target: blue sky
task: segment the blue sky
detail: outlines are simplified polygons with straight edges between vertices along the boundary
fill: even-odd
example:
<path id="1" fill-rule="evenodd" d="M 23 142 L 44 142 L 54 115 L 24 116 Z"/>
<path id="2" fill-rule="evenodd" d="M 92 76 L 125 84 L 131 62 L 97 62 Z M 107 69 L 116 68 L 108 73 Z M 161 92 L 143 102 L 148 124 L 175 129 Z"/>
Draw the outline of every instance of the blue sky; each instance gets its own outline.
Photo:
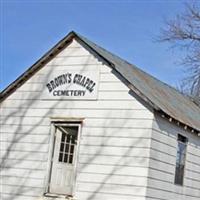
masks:
<path id="1" fill-rule="evenodd" d="M 154 42 L 155 36 L 159 34 L 160 29 L 164 24 L 164 19 L 172 19 L 176 14 L 184 11 L 184 3 L 187 1 L 175 0 L 125 0 L 91 1 L 43 0 L 20 0 L 1 0 L 1 29 L 0 70 L 1 74 L 0 79 L 0 91 L 13 81 L 69 32 L 72 30 L 76 31 L 94 42 L 116 54 L 163 81 L 174 86 L 176 86 L 183 75 L 183 69 L 177 63 L 180 59 L 182 53 L 174 49 L 170 49 L 168 44 Z"/>

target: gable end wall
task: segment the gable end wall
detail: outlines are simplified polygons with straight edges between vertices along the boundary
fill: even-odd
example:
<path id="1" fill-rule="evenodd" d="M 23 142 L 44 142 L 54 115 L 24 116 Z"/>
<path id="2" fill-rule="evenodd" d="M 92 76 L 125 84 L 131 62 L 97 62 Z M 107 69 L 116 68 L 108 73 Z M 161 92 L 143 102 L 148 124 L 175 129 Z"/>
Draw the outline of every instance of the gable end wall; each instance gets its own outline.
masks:
<path id="1" fill-rule="evenodd" d="M 50 138 L 50 123 L 52 117 L 77 118 L 84 118 L 80 143 L 77 176 L 75 190 L 75 196 L 77 200 L 98 200 L 102 199 L 117 200 L 144 200 L 146 195 L 146 191 L 152 128 L 153 114 L 146 104 L 139 100 L 134 94 L 130 94 L 128 87 L 123 83 L 122 79 L 113 74 L 113 71 L 75 41 L 74 41 L 65 49 L 14 92 L 1 103 L 1 136 L 0 140 L 1 160 L 1 164 L 5 167 L 1 169 L 1 196 L 7 200 L 37 200 L 43 195 L 46 185 Z M 100 79 L 98 93 L 98 100 L 85 100 L 81 101 L 75 100 L 45 100 L 41 98 L 41 94 L 45 86 L 48 75 L 58 70 L 69 70 L 75 68 L 80 68 L 84 66 L 91 69 L 100 67 Z"/>

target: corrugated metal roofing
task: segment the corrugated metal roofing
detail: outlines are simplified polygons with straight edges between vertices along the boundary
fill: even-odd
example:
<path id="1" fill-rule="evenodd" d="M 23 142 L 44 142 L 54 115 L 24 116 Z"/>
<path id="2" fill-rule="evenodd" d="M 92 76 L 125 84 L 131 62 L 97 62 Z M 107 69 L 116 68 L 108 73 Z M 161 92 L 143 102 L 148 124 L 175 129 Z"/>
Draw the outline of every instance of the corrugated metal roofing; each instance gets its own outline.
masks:
<path id="1" fill-rule="evenodd" d="M 146 73 L 135 66 L 129 63 L 115 55 L 100 47 L 82 36 L 78 35 L 79 38 L 87 44 L 99 54 L 114 65 L 116 70 L 122 75 L 138 90 L 147 98 L 158 108 L 173 118 L 195 129 L 200 130 L 200 108 L 193 102 L 187 97 L 183 95 L 175 89 Z"/>
<path id="2" fill-rule="evenodd" d="M 63 39 L 57 44 L 38 61 L 22 75 L 13 83 L 4 90 L 1 94 L 1 99 L 3 99 L 15 90 L 19 85 L 24 83 L 29 77 L 34 74 L 33 72 L 38 70 L 45 61 L 49 59 L 53 54 L 58 52 L 58 49 L 63 49 L 63 44 L 68 45 L 72 38 L 76 38 L 82 41 L 86 45 L 93 51 L 108 62 L 135 88 L 153 105 L 154 109 L 161 111 L 180 122 L 193 128 L 200 131 L 200 108 L 195 104 L 188 98 L 183 95 L 173 88 L 155 78 L 141 70 L 135 66 L 129 63 L 92 42 L 86 38 L 74 32 L 71 32 Z"/>

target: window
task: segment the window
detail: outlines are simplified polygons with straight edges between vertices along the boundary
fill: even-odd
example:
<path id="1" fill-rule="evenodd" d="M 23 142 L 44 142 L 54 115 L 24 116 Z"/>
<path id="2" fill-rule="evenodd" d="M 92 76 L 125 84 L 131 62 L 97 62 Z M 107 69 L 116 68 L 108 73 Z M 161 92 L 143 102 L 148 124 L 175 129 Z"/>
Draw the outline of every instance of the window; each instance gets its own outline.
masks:
<path id="1" fill-rule="evenodd" d="M 61 162 L 71 164 L 73 163 L 74 152 L 74 148 L 77 142 L 77 137 L 78 127 L 70 127 L 70 131 L 68 127 L 60 127 L 62 126 L 58 127 L 62 132 L 62 134 L 60 144 L 59 159 L 58 157 L 59 162 Z"/>
<path id="2" fill-rule="evenodd" d="M 176 162 L 175 179 L 175 184 L 179 185 L 183 185 L 184 174 L 185 162 L 186 154 L 187 140 L 188 142 L 187 138 L 179 134 L 178 135 L 178 139 L 177 137 L 178 144 L 177 151 Z"/>

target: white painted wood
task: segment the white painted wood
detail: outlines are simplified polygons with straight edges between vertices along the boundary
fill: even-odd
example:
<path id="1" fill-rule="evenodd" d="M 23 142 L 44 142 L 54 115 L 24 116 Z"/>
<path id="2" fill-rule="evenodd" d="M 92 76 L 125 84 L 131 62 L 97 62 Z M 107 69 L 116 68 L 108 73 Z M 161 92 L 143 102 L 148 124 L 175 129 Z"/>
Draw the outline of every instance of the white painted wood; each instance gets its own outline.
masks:
<path id="1" fill-rule="evenodd" d="M 103 71 L 100 75 L 100 82 L 106 82 L 110 83 L 115 82 L 120 82 L 120 79 L 113 74 L 110 74 L 110 72 L 106 73 L 107 72 L 103 73 Z M 44 72 L 42 73 L 40 72 L 38 73 L 34 76 L 28 80 L 27 81 L 26 83 L 28 84 L 39 83 L 37 84 L 44 83 L 47 79 L 46 74 Z M 84 69 L 84 68 L 78 65 L 79 66 L 76 66 L 70 67 L 70 65 L 68 70 L 72 71 L 80 69 Z M 94 70 L 94 66 L 90 65 L 87 67 L 91 70 Z M 53 73 L 52 71 L 51 73 Z"/>
<path id="2" fill-rule="evenodd" d="M 84 116 L 86 118 L 102 118 L 106 116 L 106 118 L 126 118 L 133 119 L 137 118 L 144 119 L 152 119 L 153 115 L 147 110 L 142 109 L 122 110 L 113 110 L 105 109 L 107 110 L 86 109 L 82 109 L 80 113 L 80 109 L 75 109 L 59 110 L 54 108 L 50 109 L 31 109 L 33 108 L 27 109 L 20 109 L 20 110 L 16 108 L 10 109 L 5 109 L 7 108 L 3 109 L 2 110 L 1 120 L 7 122 L 9 119 L 8 115 L 12 115 L 12 117 L 16 118 L 16 117 L 20 118 L 24 118 L 24 114 L 26 114 L 26 117 L 43 117 L 48 118 L 56 116 L 63 117 L 70 116 L 74 116 L 78 118 L 80 117 L 80 118 Z"/>
<path id="3" fill-rule="evenodd" d="M 7 150 L 5 149 L 9 148 L 9 150 L 13 150 L 18 151 L 22 150 L 23 151 L 33 151 L 44 152 L 48 152 L 48 144 L 44 143 L 45 144 L 38 144 L 23 142 L 16 142 L 18 141 L 12 142 L 6 142 L 2 141 L 1 144 L 0 149 L 3 150 Z"/>
<path id="4" fill-rule="evenodd" d="M 29 134 L 27 133 L 34 134 L 39 134 L 43 135 L 45 134 L 49 134 L 50 128 L 51 127 L 41 126 L 36 126 L 34 127 L 30 125 L 27 125 L 19 126 L 19 124 L 13 125 L 14 124 L 10 125 L 1 125 L 1 132 L 4 133 L 12 133 L 17 135 L 18 134 Z"/>
<path id="5" fill-rule="evenodd" d="M 73 56 L 68 57 L 64 56 L 66 57 L 56 57 L 46 65 L 48 66 L 52 66 L 57 65 L 61 66 L 70 65 L 79 65 L 81 63 L 84 65 L 90 64 L 91 66 L 91 64 L 95 65 L 98 62 L 97 59 L 91 56 L 81 56 L 73 57 Z"/>
<path id="6" fill-rule="evenodd" d="M 135 128 L 121 127 L 120 129 L 117 127 L 104 127 L 106 128 L 98 127 L 84 127 L 83 126 L 82 131 L 83 136 L 93 136 L 100 137 L 105 138 L 103 137 L 120 138 L 150 138 L 151 136 L 151 128 Z"/>
<path id="7" fill-rule="evenodd" d="M 119 91 L 127 92 L 130 90 L 126 87 L 128 86 L 122 85 L 122 83 L 118 82 L 106 83 L 108 82 L 102 82 L 99 87 L 99 91 L 115 91 L 116 93 L 116 91 L 120 92 Z M 22 85 L 19 89 L 19 91 L 24 92 L 42 92 L 45 88 L 46 90 L 46 85 L 45 85 L 41 83 L 30 83 L 32 84 L 27 84 L 23 86 Z M 64 71 L 60 72 L 63 73 L 63 72 Z M 47 79 L 46 82 L 48 81 Z M 118 94 L 119 96 L 119 93 Z"/>
<path id="8" fill-rule="evenodd" d="M 70 46 L 66 48 L 55 57 L 61 57 L 70 56 L 68 55 L 73 56 L 90 56 L 91 54 L 85 49 L 80 46 L 76 47 L 72 47 L 70 44 Z"/>
<path id="9" fill-rule="evenodd" d="M 1 175 L 4 176 L 8 175 L 9 173 L 9 176 L 18 177 L 27 177 L 35 179 L 39 178 L 44 179 L 45 173 L 45 171 L 43 170 L 34 170 L 36 171 L 29 169 L 23 169 L 17 168 L 11 169 L 12 168 L 8 169 L 4 169 L 1 171 Z"/>
<path id="10" fill-rule="evenodd" d="M 44 135 L 40 134 L 42 135 L 28 134 L 23 134 L 17 133 L 19 134 L 13 133 L 15 134 L 6 133 L 2 132 L 1 135 L 0 141 L 13 142 L 17 142 L 15 141 L 20 142 L 27 143 L 44 144 L 49 144 L 49 135 Z"/>
<path id="11" fill-rule="evenodd" d="M 4 189 L 6 190 L 4 192 L 11 195 L 13 194 L 15 197 L 15 193 L 16 194 L 20 193 L 18 192 L 23 193 L 21 194 L 28 196 L 25 198 L 29 199 L 29 196 L 33 196 L 37 197 L 38 195 L 39 194 L 43 192 L 42 189 L 42 188 L 37 187 L 19 186 L 10 185 L 6 185 Z M 16 197 L 12 198 L 15 199 L 15 198 Z"/>
<path id="12" fill-rule="evenodd" d="M 112 69 L 103 64 L 78 43 L 74 41 L 50 62 L 40 70 L 5 100 L 1 105 L 1 132 L 2 136 L 0 140 L 2 152 L 1 158 L 5 156 L 3 174 L 5 182 L 3 186 L 5 189 L 8 184 L 8 194 L 2 194 L 11 199 L 13 194 L 17 200 L 33 199 L 36 200 L 42 196 L 48 186 L 44 184 L 47 180 L 49 167 L 48 164 L 49 150 L 51 117 L 78 118 L 84 118 L 82 126 L 82 134 L 80 140 L 79 158 L 77 166 L 78 170 L 75 187 L 75 198 L 83 200 L 100 200 L 104 199 L 115 200 L 145 200 L 149 174 L 148 173 L 150 158 L 151 143 L 161 145 L 159 142 L 151 140 L 153 118 L 153 114 L 146 104 L 137 101 L 139 100 L 129 93 L 129 88 L 117 77 L 112 73 Z M 43 100 L 41 96 L 42 90 L 45 86 L 47 77 L 51 74 L 57 71 L 67 71 L 81 69 L 95 69 L 100 67 L 100 77 L 98 93 L 98 99 L 95 101 L 71 101 Z M 170 159 L 170 173 L 172 173 L 172 165 L 174 157 L 172 155 Z M 164 153 L 160 153 L 158 158 L 164 161 L 167 157 L 163 157 Z M 151 166 L 155 169 L 159 161 L 155 161 Z M 161 179 L 165 173 L 160 171 Z M 21 192 L 17 191 L 19 187 L 23 188 Z M 155 171 L 152 170 L 151 174 L 154 175 Z M 5 153 L 9 148 L 9 154 Z M 157 151 L 152 149 L 152 153 Z M 33 188 L 32 192 L 28 188 Z M 163 163 L 160 168 L 164 167 Z"/>
<path id="13" fill-rule="evenodd" d="M 3 183 L 7 183 L 7 184 L 19 186 L 24 185 L 22 186 L 37 187 L 41 187 L 42 189 L 43 183 L 43 179 L 38 177 L 39 178 L 28 178 L 24 176 L 23 177 L 15 176 L 1 176 L 1 178 L 3 182 Z"/>
<path id="14" fill-rule="evenodd" d="M 170 122 L 165 119 L 163 119 L 157 115 L 155 115 L 155 120 L 153 124 L 152 140 L 151 144 L 150 159 L 149 168 L 150 166 L 147 192 L 147 196 L 153 199 L 155 198 L 159 199 L 172 200 L 182 199 L 187 200 L 189 199 L 196 200 L 200 198 L 200 149 L 199 151 L 200 143 L 200 139 L 192 133 L 185 130 Z M 177 134 L 181 134 L 188 138 L 188 139 L 185 168 L 184 181 L 183 186 L 179 186 L 174 184 L 175 169 L 177 148 Z"/>
<path id="15" fill-rule="evenodd" d="M 150 138 L 115 138 L 109 137 L 111 138 L 103 137 L 105 138 L 99 137 L 83 137 L 83 139 L 81 141 L 81 145 L 88 146 L 104 146 L 121 147 L 128 147 L 145 148 L 150 148 Z"/>
<path id="16" fill-rule="evenodd" d="M 152 120 L 150 119 L 139 119 L 141 118 L 129 119 L 125 118 L 119 119 L 112 119 L 112 118 L 108 120 L 107 118 L 86 118 L 84 121 L 84 125 L 87 127 L 120 127 L 139 128 L 151 128 L 152 122 Z M 25 125 L 40 126 L 38 125 L 45 126 L 50 126 L 50 119 L 48 118 L 33 117 L 29 117 L 19 118 L 12 117 L 5 120 L 4 119 L 1 123 L 5 125 L 14 125 L 21 124 Z"/>
<path id="17" fill-rule="evenodd" d="M 95 155 L 97 156 L 89 155 L 81 155 L 79 159 L 79 163 L 81 164 L 85 164 L 83 165 L 87 166 L 89 162 L 91 165 L 96 164 L 101 165 L 103 168 L 104 164 L 106 166 L 114 166 L 123 168 L 124 167 L 142 167 L 146 168 L 148 167 L 149 159 L 137 156 L 136 157 L 132 156 L 128 157 L 118 156 L 114 156 L 110 157 L 109 155 Z M 80 169 L 81 171 L 81 168 Z"/>
<path id="18" fill-rule="evenodd" d="M 72 195 L 74 185 L 73 185 L 75 177 L 75 166 L 77 161 L 78 137 L 79 139 L 78 134 L 80 133 L 79 128 L 79 126 L 75 126 L 77 127 L 77 132 L 75 133 L 70 133 L 74 130 L 70 130 L 66 132 L 62 132 L 57 128 L 56 127 L 55 134 L 55 144 L 53 153 L 51 174 L 50 175 L 50 181 L 49 192 L 55 194 L 59 194 Z M 61 151 L 68 152 L 68 151 L 64 150 L 69 147 L 69 153 L 71 152 L 70 147 L 71 149 L 70 145 L 73 145 L 73 159 L 70 163 L 69 161 L 70 157 L 68 155 L 68 161 L 65 161 L 65 156 L 60 160 L 60 154 L 61 150 L 60 150 L 62 134 L 67 134 L 67 135 L 70 139 L 72 135 L 73 137 L 73 134 L 76 134 L 77 140 L 76 138 L 77 142 L 75 145 L 71 144 L 72 142 L 72 138 L 68 141 L 66 137 L 65 142 L 68 142 L 69 144 L 65 146 L 63 150 Z M 66 124 L 67 127 L 74 126 L 73 124 Z"/>
<path id="19" fill-rule="evenodd" d="M 25 159 L 31 161 L 45 161 L 47 160 L 47 156 L 46 152 L 41 153 L 37 151 L 36 152 L 32 151 L 25 151 L 19 150 L 21 151 L 11 150 L 10 149 L 9 154 L 6 154 L 7 151 L 3 150 L 1 150 L 1 152 L 2 158 L 5 154 L 6 156 L 6 158 L 10 160 L 14 159 L 16 160 L 20 160 L 18 161 Z"/>
<path id="20" fill-rule="evenodd" d="M 26 158 L 22 159 L 24 160 L 16 159 L 10 159 L 2 160 L 1 158 L 0 162 L 4 164 L 4 166 L 3 167 L 19 169 L 24 169 L 41 170 L 45 170 L 46 168 L 46 164 L 45 166 L 46 162 L 44 161 L 38 161 L 26 160 Z"/>
<path id="21" fill-rule="evenodd" d="M 9 200 L 14 198 L 16 200 L 28 200 L 26 199 L 33 200 L 38 200 L 38 197 L 37 196 L 23 195 L 24 194 L 18 195 L 21 193 L 19 192 L 18 192 L 15 194 L 2 193 L 1 197 L 4 199 L 9 199 Z"/>
<path id="22" fill-rule="evenodd" d="M 79 173 L 77 178 L 78 182 L 82 182 L 86 184 L 89 183 L 98 183 L 107 184 L 105 183 L 112 184 L 118 184 L 120 183 L 122 185 L 129 185 L 134 187 L 135 186 L 143 186 L 141 187 L 147 186 L 147 177 L 143 176 L 138 177 L 132 176 L 124 176 L 108 174 L 88 173 Z M 94 180 L 94 176 L 95 174 L 95 178 Z"/>
<path id="23" fill-rule="evenodd" d="M 134 197 L 135 196 L 141 195 L 145 195 L 146 190 L 145 186 L 141 187 L 135 186 L 126 186 L 119 183 L 120 184 L 108 184 L 90 183 L 87 184 L 83 183 L 79 183 L 77 187 L 77 190 L 88 192 L 92 192 L 94 191 L 98 193 L 99 189 L 102 193 L 112 194 L 121 195 L 130 195 Z"/>
<path id="24" fill-rule="evenodd" d="M 137 109 L 141 109 L 145 110 L 147 108 L 146 107 L 137 101 L 126 101 L 114 100 L 100 101 L 61 101 L 57 102 L 57 101 L 38 100 L 38 97 L 34 98 L 34 94 L 30 93 L 32 94 L 28 93 L 15 93 L 20 95 L 22 98 L 20 101 L 19 99 L 9 100 L 5 101 L 3 107 L 6 108 L 18 108 L 22 109 L 35 108 L 42 109 L 46 108 L 50 109 L 52 108 L 61 109 L 65 108 L 74 109 L 98 109 L 96 110 L 103 109 L 121 109 L 126 110 Z M 25 99 L 23 100 L 24 97 L 28 97 L 30 101 L 28 101 Z"/>
<path id="25" fill-rule="evenodd" d="M 105 174 L 110 175 L 110 174 L 114 175 L 129 176 L 142 176 L 140 175 L 147 177 L 148 173 L 148 171 L 146 167 L 142 167 L 124 166 L 111 165 L 107 165 L 105 164 L 102 168 L 102 165 L 95 164 L 91 164 L 87 163 L 90 165 L 84 164 L 79 164 L 79 172 L 88 173 L 92 173 Z"/>
<path id="26" fill-rule="evenodd" d="M 84 191 L 78 191 L 76 197 L 78 199 L 82 198 L 83 199 L 92 199 L 90 198 L 97 200 L 107 199 L 110 200 L 108 199 L 121 200 L 146 200 L 146 199 L 143 195 L 139 196 L 127 195 L 123 195 L 115 194 L 113 193 L 109 194 L 98 192 L 97 193 Z"/>
<path id="27" fill-rule="evenodd" d="M 135 148 L 129 147 L 119 147 L 95 146 L 85 146 L 81 145 L 80 148 L 80 150 L 81 154 L 92 155 L 94 156 L 99 155 L 117 156 L 120 156 L 141 157 L 145 159 L 147 157 L 149 157 L 149 149 L 147 148 L 139 148 L 133 147 Z"/>

